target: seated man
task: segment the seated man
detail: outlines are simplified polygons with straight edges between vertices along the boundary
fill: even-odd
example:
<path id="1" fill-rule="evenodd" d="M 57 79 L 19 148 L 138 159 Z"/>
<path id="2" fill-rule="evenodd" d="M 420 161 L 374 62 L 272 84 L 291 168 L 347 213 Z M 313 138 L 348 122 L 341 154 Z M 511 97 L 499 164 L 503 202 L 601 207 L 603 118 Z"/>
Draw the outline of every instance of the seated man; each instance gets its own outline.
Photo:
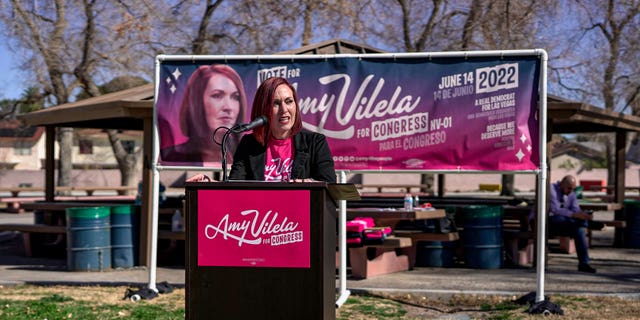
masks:
<path id="1" fill-rule="evenodd" d="M 586 232 L 588 225 L 588 221 L 593 219 L 592 215 L 581 210 L 579 206 L 576 194 L 573 192 L 576 186 L 576 180 L 572 175 L 567 175 L 560 181 L 553 183 L 550 188 L 549 219 L 548 219 L 550 234 L 555 235 L 568 236 L 572 237 L 575 241 L 576 252 L 579 259 L 578 270 L 582 272 L 595 273 L 597 270 L 589 265 L 588 243 L 586 237 Z"/>

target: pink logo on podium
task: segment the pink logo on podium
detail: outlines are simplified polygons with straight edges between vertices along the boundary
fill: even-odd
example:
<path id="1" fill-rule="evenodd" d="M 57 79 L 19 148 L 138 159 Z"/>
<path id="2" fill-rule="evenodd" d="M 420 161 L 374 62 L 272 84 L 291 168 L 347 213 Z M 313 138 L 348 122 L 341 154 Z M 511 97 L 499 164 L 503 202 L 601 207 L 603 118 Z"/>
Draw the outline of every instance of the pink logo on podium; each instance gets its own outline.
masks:
<path id="1" fill-rule="evenodd" d="M 198 266 L 261 267 L 310 268 L 310 192 L 306 190 L 198 190 Z"/>

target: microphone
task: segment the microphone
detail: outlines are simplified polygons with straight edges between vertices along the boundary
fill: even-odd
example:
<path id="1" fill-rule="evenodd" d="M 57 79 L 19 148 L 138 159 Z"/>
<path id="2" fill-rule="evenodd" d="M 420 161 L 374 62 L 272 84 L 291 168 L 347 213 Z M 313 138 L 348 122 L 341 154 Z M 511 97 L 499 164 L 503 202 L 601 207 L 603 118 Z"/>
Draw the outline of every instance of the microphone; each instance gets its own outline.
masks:
<path id="1" fill-rule="evenodd" d="M 231 133 L 241 133 L 267 124 L 267 117 L 261 116 L 255 119 L 249 123 L 246 124 L 236 125 L 231 128 L 227 131 L 225 133 L 223 137 L 221 147 L 222 157 L 222 161 L 223 181 L 228 181 L 227 171 L 226 156 L 226 143 L 228 138 Z M 215 131 L 214 134 L 215 137 Z"/>
<path id="2" fill-rule="evenodd" d="M 267 118 L 264 116 L 260 116 L 255 119 L 249 123 L 240 125 L 236 127 L 232 128 L 232 131 L 236 133 L 240 133 L 251 130 L 257 127 L 263 126 L 263 125 L 267 124 Z"/>

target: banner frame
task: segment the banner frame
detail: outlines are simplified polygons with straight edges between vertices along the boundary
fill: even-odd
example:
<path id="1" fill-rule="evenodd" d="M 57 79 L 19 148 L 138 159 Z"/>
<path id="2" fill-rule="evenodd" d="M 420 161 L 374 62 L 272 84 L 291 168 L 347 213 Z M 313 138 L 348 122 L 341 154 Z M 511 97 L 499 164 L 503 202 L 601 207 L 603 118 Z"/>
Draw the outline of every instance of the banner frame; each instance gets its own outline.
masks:
<path id="1" fill-rule="evenodd" d="M 544 258 L 546 240 L 544 231 L 546 227 L 546 188 L 548 172 L 546 147 L 547 135 L 547 71 L 548 55 L 544 49 L 527 49 L 521 50 L 454 51 L 444 52 L 394 53 L 344 54 L 292 55 L 157 55 L 155 61 L 153 132 L 152 159 L 148 159 L 153 172 L 151 182 L 152 186 L 151 231 L 151 244 L 148 288 L 156 290 L 158 208 L 159 176 L 159 170 L 186 170 L 201 171 L 222 170 L 218 168 L 195 166 L 167 166 L 158 164 L 159 154 L 159 136 L 157 124 L 157 110 L 156 105 L 158 97 L 160 77 L 160 64 L 164 61 L 177 61 L 190 60 L 194 62 L 204 60 L 246 60 L 255 59 L 258 63 L 262 60 L 281 60 L 285 59 L 298 60 L 341 58 L 442 58 L 509 57 L 520 56 L 537 57 L 540 61 L 538 96 L 539 157 L 540 163 L 537 169 L 516 171 L 452 170 L 355 170 L 341 171 L 342 178 L 344 172 L 357 173 L 459 173 L 513 173 L 536 174 L 538 191 L 537 212 L 538 223 L 537 232 L 537 280 L 536 303 L 544 300 Z M 341 278 L 339 283 L 346 285 L 346 279 Z M 340 296 L 338 301 L 344 301 L 345 297 Z M 344 232 L 344 226 L 340 226 L 340 232 Z M 345 252 L 341 245 L 340 251 Z"/>

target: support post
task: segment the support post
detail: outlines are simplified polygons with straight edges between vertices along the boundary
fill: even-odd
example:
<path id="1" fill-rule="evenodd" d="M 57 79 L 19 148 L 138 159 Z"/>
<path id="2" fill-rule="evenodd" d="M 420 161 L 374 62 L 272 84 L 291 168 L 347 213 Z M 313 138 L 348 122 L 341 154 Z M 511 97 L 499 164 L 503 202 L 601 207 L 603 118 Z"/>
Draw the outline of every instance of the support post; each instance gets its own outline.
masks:
<path id="1" fill-rule="evenodd" d="M 339 295 L 336 301 L 336 307 L 340 308 L 346 301 L 350 294 L 350 290 L 347 290 L 346 271 L 347 271 L 346 260 L 347 249 L 346 242 L 346 200 L 338 200 L 339 208 L 339 223 L 338 227 L 339 235 L 339 254 L 340 258 L 339 269 Z M 341 183 L 346 183 L 346 173 L 340 170 L 338 182 Z"/>
<path id="2" fill-rule="evenodd" d="M 625 175 L 626 167 L 625 169 L 626 157 L 626 140 L 627 136 L 625 131 L 617 131 L 615 135 L 615 157 L 614 168 L 616 175 L 613 201 L 616 203 L 622 204 L 625 196 Z M 613 247 L 624 247 L 624 229 L 615 227 Z M 624 210 L 621 209 L 614 212 L 614 219 L 619 220 L 626 221 Z"/>

